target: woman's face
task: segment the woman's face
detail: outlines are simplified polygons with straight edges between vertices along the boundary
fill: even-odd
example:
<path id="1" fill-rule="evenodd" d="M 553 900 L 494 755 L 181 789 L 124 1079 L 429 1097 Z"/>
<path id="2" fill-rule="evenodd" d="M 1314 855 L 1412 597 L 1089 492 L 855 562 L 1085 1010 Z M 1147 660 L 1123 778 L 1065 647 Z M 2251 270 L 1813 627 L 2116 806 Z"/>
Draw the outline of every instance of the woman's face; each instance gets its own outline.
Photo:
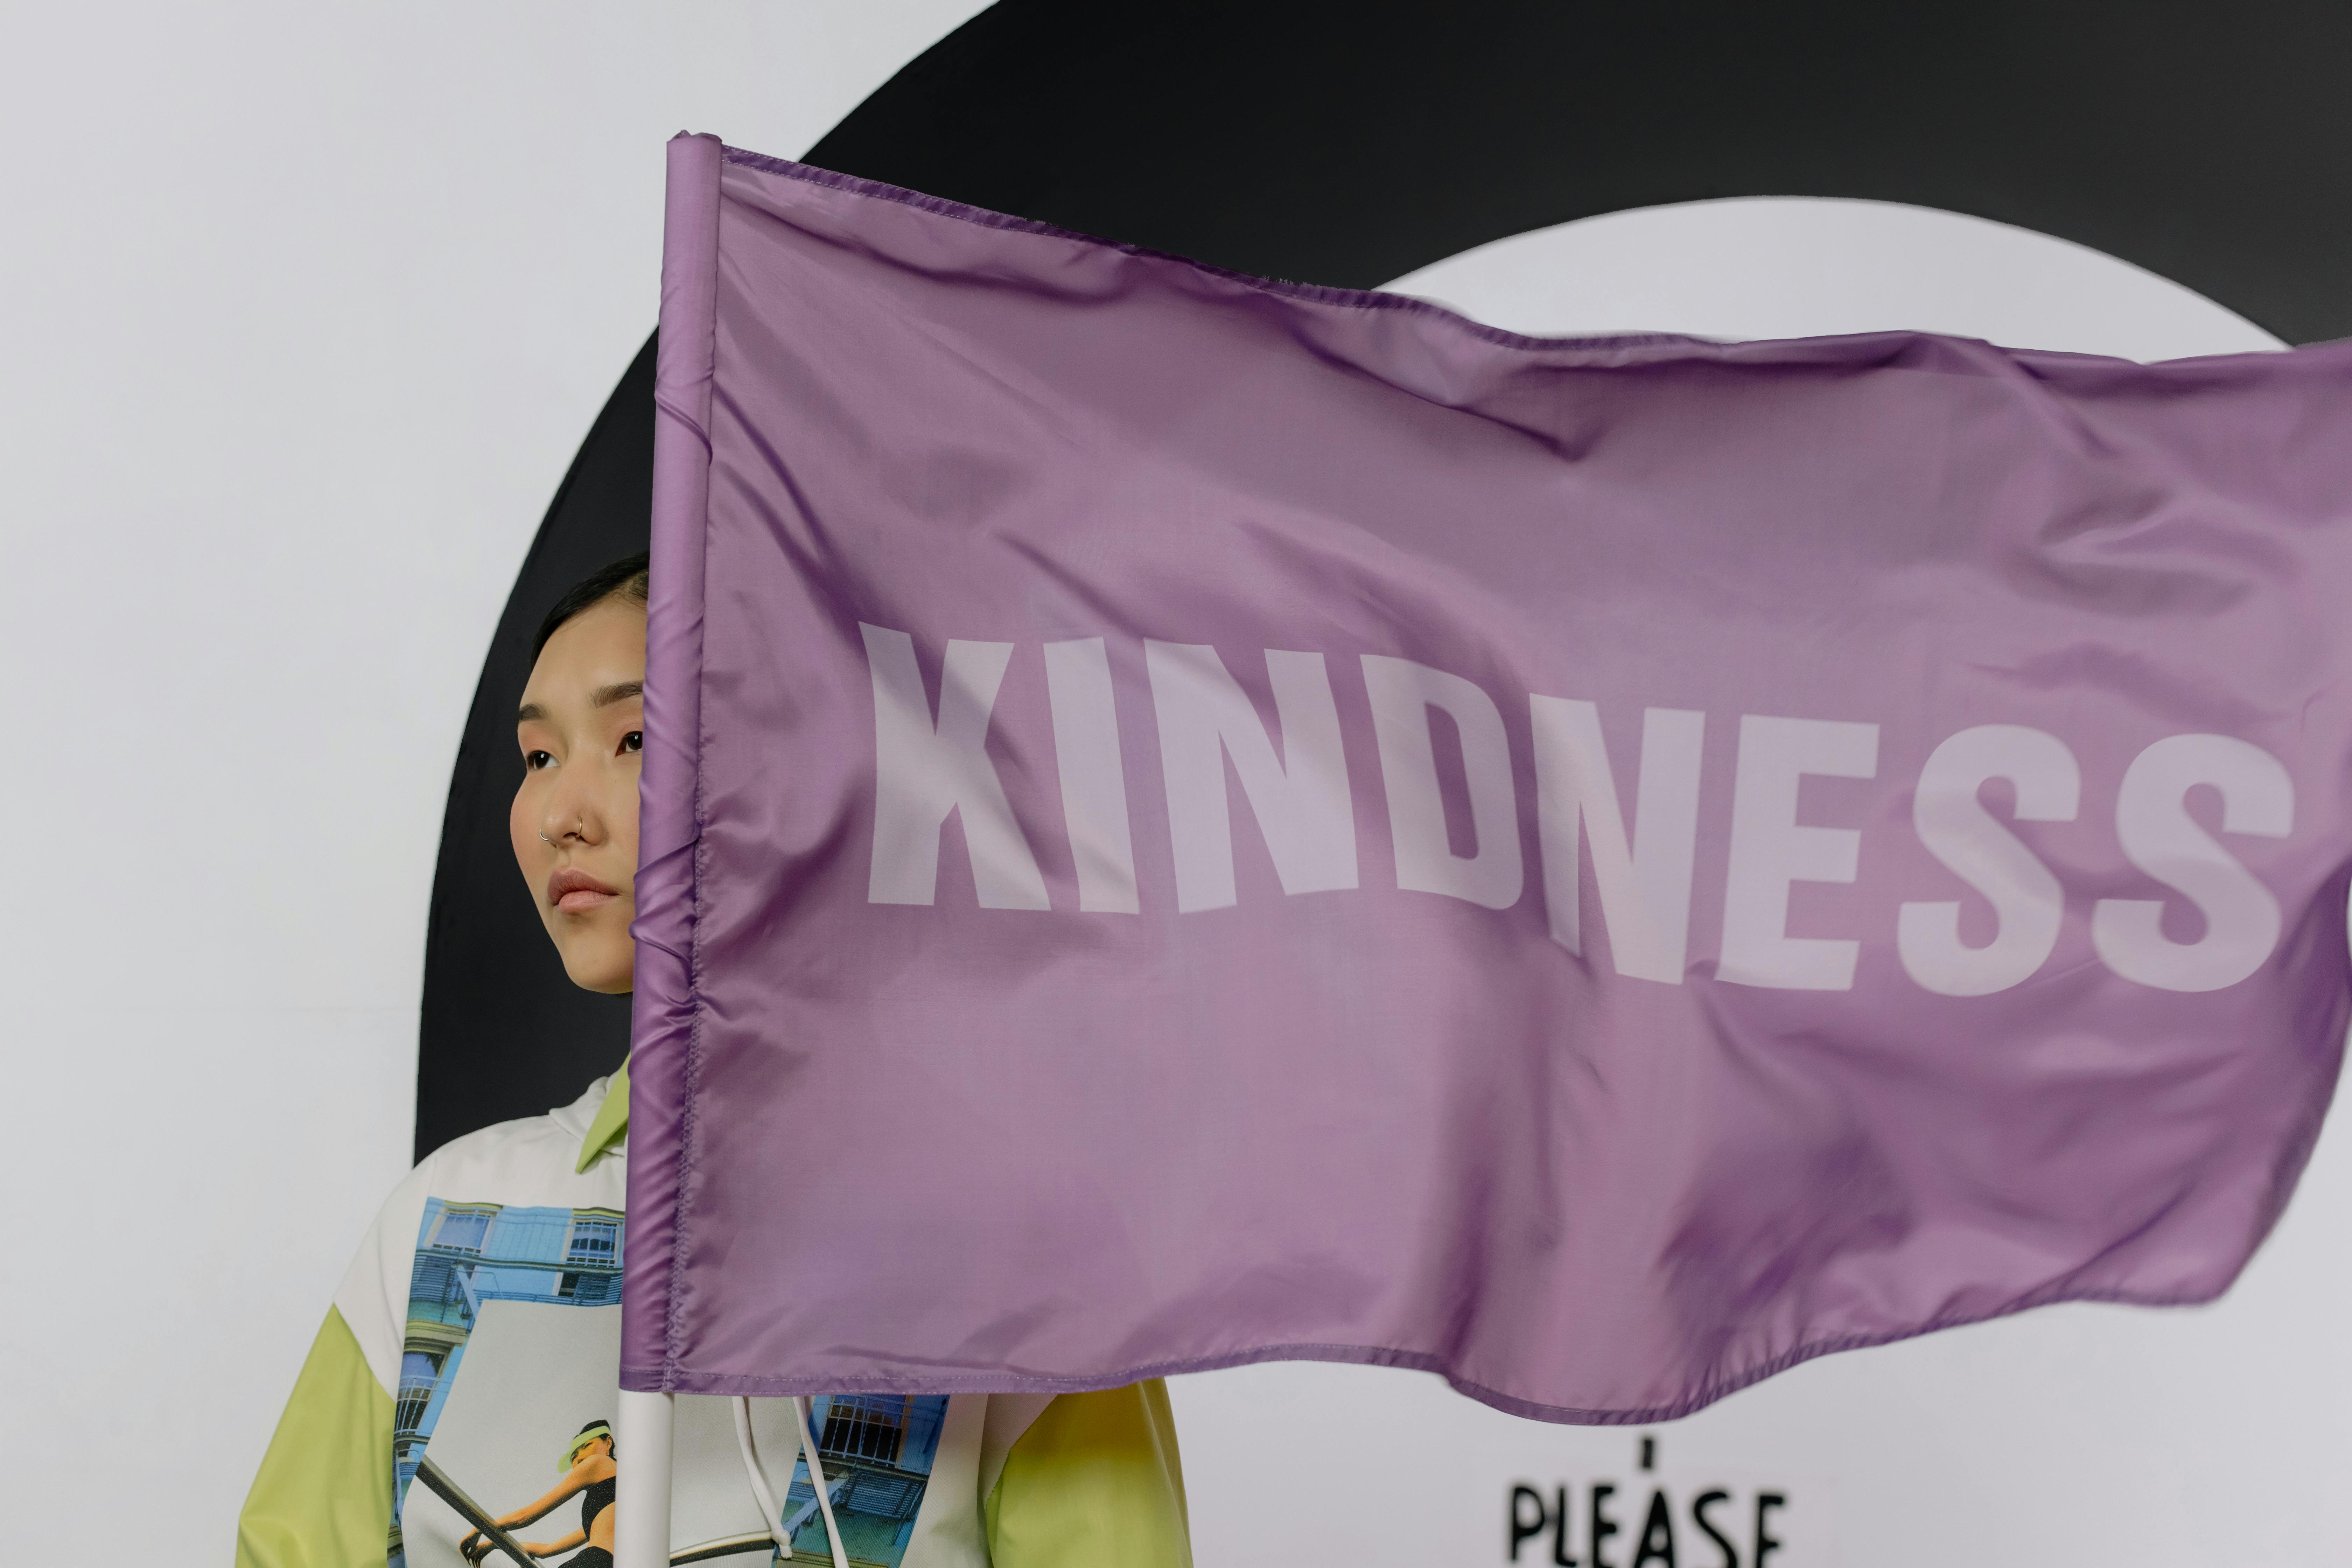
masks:
<path id="1" fill-rule="evenodd" d="M 510 837 L 520 866 L 572 981 L 591 991 L 617 994 L 632 990 L 634 949 L 628 928 L 634 914 L 646 617 L 643 608 L 622 598 L 609 598 L 562 625 L 540 654 L 522 696 L 517 734 L 526 771 L 509 815 Z"/>

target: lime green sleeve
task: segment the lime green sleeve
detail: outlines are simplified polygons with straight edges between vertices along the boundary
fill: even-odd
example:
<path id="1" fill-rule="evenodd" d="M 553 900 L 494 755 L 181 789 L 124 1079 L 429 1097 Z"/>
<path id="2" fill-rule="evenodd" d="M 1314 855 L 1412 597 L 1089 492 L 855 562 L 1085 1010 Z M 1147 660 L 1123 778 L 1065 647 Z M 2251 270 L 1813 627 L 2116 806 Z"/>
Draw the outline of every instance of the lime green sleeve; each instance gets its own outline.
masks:
<path id="1" fill-rule="evenodd" d="M 384 1561 L 392 1506 L 394 1404 L 369 1367 L 359 1344 L 339 1310 L 331 1309 L 311 1348 L 240 1515 L 236 1564 L 241 1568 L 380 1568 Z"/>
<path id="2" fill-rule="evenodd" d="M 992 1568 L 1191 1568 L 1186 1502 L 1173 1421 L 1164 1381 L 1154 1379 L 1118 1389 L 1057 1396 L 1013 1445 L 984 1509 Z"/>

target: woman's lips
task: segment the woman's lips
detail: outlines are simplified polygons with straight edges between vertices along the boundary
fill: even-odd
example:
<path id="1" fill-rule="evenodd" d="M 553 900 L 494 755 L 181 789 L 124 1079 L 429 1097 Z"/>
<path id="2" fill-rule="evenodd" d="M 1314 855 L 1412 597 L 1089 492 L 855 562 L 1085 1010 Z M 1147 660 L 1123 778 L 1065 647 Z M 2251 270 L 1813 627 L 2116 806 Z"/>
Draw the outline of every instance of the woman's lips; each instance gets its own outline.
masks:
<path id="1" fill-rule="evenodd" d="M 616 889 L 575 868 L 566 868 L 556 872 L 550 880 L 547 896 L 554 908 L 568 913 L 584 913 L 607 904 L 618 896 Z"/>

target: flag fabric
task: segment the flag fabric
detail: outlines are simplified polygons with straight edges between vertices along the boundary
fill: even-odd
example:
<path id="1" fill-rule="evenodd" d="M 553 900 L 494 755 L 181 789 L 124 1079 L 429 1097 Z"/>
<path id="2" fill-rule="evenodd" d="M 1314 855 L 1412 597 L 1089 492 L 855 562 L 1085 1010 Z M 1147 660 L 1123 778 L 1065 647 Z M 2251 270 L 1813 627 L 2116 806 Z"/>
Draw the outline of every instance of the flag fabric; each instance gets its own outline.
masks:
<path id="1" fill-rule="evenodd" d="M 2144 366 L 1915 333 L 1727 344 L 1663 336 L 1535 341 L 1405 298 L 1268 282 L 692 139 L 673 142 L 662 311 L 623 1384 L 710 1394 L 1066 1390 L 1279 1357 L 1421 1367 L 1507 1411 L 1568 1422 L 1665 1419 L 1809 1357 L 2057 1301 L 2201 1302 L 2227 1288 L 2286 1204 L 2332 1095 L 2347 1020 L 2347 763 L 2352 763 L 2352 345 Z"/>

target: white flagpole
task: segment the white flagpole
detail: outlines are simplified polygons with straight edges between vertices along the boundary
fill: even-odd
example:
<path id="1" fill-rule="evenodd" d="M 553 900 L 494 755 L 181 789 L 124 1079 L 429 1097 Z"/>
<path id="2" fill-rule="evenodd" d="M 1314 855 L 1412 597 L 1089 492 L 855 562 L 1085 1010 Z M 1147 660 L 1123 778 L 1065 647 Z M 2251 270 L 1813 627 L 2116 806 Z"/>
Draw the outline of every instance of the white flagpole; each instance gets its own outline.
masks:
<path id="1" fill-rule="evenodd" d="M 667 1568 L 669 1553 L 672 1479 L 674 1396 L 670 1394 L 624 1391 L 620 1392 L 615 1421 L 616 1463 L 614 1568 Z"/>

